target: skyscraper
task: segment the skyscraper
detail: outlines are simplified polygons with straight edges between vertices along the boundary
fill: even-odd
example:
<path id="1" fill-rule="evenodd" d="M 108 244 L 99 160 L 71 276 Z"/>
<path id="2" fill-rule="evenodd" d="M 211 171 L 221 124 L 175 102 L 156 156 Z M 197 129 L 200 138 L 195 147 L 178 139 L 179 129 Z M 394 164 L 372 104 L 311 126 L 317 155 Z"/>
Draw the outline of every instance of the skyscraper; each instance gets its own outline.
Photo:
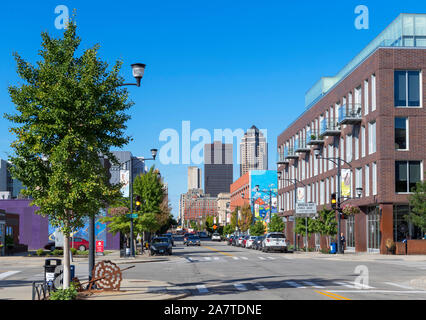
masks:
<path id="1" fill-rule="evenodd" d="M 240 170 L 240 177 L 251 170 L 268 170 L 268 145 L 265 137 L 261 131 L 257 127 L 253 125 L 250 129 L 248 129 L 241 140 L 240 147 L 240 155 L 241 159 Z"/>
<path id="2" fill-rule="evenodd" d="M 192 190 L 193 189 L 201 189 L 201 169 L 197 167 L 191 166 L 189 167 L 188 168 L 188 191 Z"/>
<path id="3" fill-rule="evenodd" d="M 233 183 L 233 144 L 224 144 L 221 142 L 216 141 L 212 144 L 206 144 L 204 147 L 204 192 L 211 195 L 213 197 L 217 197 L 218 194 L 222 192 L 229 192 L 230 185 Z"/>

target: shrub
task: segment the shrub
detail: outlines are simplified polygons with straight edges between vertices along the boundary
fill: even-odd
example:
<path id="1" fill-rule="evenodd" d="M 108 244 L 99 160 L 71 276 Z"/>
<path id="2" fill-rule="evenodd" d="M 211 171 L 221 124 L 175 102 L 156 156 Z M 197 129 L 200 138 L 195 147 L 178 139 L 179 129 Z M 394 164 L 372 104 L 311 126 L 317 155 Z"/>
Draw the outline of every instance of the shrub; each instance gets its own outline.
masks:
<path id="1" fill-rule="evenodd" d="M 41 256 L 45 254 L 44 251 L 44 249 L 38 249 L 37 251 L 36 249 L 36 254 L 37 256 Z"/>
<path id="2" fill-rule="evenodd" d="M 71 283 L 69 288 L 67 289 L 59 289 L 53 292 L 51 292 L 50 296 L 50 300 L 75 300 L 77 296 L 78 292 L 73 283 Z"/>
<path id="3" fill-rule="evenodd" d="M 62 256 L 63 254 L 63 250 L 57 249 L 53 250 L 51 253 L 51 255 L 56 256 Z"/>
<path id="4" fill-rule="evenodd" d="M 70 248 L 70 250 L 72 254 L 72 255 L 76 255 L 78 251 L 78 250 L 74 248 Z"/>

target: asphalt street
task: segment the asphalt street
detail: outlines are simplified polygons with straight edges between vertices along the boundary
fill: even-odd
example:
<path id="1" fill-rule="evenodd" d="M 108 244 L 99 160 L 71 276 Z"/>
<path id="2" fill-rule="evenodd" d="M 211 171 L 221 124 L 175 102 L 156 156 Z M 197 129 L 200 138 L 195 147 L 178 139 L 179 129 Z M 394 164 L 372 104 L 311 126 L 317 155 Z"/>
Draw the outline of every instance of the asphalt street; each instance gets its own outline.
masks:
<path id="1" fill-rule="evenodd" d="M 169 261 L 141 265 L 128 271 L 128 276 L 132 278 L 140 277 L 170 282 L 178 288 L 190 291 L 191 295 L 186 298 L 192 300 L 206 299 L 235 300 L 281 300 L 285 299 L 306 300 L 388 300 L 393 299 L 426 300 L 426 290 L 410 287 L 410 280 L 423 276 L 426 272 L 426 261 L 422 262 L 402 261 L 396 257 L 385 261 L 373 257 L 366 261 L 353 261 L 348 254 L 348 261 L 334 260 L 332 255 L 319 258 L 311 258 L 295 253 L 265 253 L 254 250 L 229 246 L 224 242 L 203 241 L 200 247 L 188 247 L 177 241 L 173 251 L 173 258 Z"/>

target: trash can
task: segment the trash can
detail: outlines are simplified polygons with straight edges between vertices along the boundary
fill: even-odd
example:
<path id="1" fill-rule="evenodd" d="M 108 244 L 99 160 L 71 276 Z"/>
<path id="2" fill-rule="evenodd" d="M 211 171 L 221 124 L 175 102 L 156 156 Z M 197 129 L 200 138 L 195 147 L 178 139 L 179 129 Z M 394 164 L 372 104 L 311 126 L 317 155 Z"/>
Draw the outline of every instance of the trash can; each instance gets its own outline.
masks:
<path id="1" fill-rule="evenodd" d="M 45 282 L 48 286 L 53 287 L 55 278 L 60 275 L 59 268 L 57 270 L 56 268 L 61 265 L 61 259 L 45 259 L 45 263 L 44 267 L 45 271 Z"/>
<path id="2" fill-rule="evenodd" d="M 336 254 L 337 250 L 337 243 L 333 242 L 330 244 L 330 253 L 332 254 Z"/>

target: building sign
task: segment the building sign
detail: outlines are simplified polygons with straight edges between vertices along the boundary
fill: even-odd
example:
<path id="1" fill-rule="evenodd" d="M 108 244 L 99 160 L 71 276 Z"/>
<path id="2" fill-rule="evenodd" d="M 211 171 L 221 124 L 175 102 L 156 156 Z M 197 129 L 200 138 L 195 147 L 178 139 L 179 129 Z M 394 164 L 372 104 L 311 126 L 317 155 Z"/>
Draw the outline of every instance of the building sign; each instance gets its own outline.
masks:
<path id="1" fill-rule="evenodd" d="M 296 203 L 296 213 L 295 215 L 300 217 L 301 216 L 305 216 L 303 217 L 310 216 L 314 216 L 317 214 L 317 210 L 316 203 Z"/>
<path id="2" fill-rule="evenodd" d="M 349 169 L 341 169 L 341 196 L 344 197 L 350 197 L 351 195 L 351 170 Z"/>
<path id="3" fill-rule="evenodd" d="M 104 241 L 96 241 L 96 255 L 104 255 Z"/>

